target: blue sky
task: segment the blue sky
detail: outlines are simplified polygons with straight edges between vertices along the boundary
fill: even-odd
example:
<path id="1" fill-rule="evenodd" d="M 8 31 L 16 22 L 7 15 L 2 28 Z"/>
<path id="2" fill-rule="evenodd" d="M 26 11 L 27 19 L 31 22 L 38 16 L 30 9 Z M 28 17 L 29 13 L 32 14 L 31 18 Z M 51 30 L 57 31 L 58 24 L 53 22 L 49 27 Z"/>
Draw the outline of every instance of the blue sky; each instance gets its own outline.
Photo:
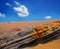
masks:
<path id="1" fill-rule="evenodd" d="M 15 21 L 13 22 L 20 21 L 34 21 L 47 20 L 51 20 L 60 19 L 60 0 L 0 0 L 0 22 L 8 22 Z"/>

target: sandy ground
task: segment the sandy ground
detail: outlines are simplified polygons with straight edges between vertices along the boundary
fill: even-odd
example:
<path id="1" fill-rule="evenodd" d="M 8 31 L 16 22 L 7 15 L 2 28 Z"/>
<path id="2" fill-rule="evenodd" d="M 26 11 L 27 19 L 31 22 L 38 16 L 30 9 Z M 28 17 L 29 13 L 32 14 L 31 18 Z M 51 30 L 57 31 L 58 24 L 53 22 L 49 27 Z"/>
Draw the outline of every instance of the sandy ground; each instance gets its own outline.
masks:
<path id="1" fill-rule="evenodd" d="M 32 49 L 60 49 L 60 39 L 56 40 L 55 40 L 48 43 L 43 44 L 39 44 L 31 48 Z"/>
<path id="2" fill-rule="evenodd" d="M 51 22 L 46 23 L 48 22 L 15 22 L 17 23 L 13 22 L 8 22 L 10 23 L 0 23 L 0 34 L 0 38 L 3 38 L 7 36 L 12 36 L 16 34 L 17 34 L 18 31 L 21 31 L 29 29 L 35 27 L 42 26 L 46 24 L 49 24 Z M 54 40 L 50 42 L 44 44 L 40 44 L 40 43 L 35 46 L 33 46 L 29 48 L 24 48 L 27 49 L 60 49 L 60 39 L 56 39 L 58 40 Z M 3 34 L 5 36 L 1 36 Z"/>

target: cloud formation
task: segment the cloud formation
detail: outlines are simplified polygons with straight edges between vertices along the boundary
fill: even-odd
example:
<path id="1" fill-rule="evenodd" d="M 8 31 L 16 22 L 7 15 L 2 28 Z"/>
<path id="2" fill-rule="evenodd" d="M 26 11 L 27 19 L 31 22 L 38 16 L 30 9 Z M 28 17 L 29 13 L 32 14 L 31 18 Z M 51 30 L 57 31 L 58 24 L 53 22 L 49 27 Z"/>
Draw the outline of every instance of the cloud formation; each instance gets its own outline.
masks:
<path id="1" fill-rule="evenodd" d="M 11 7 L 12 5 L 9 3 L 7 3 L 5 4 Z"/>
<path id="2" fill-rule="evenodd" d="M 20 5 L 20 3 L 16 1 L 13 2 L 17 5 Z"/>
<path id="3" fill-rule="evenodd" d="M 25 17 L 29 15 L 29 13 L 27 7 L 24 5 L 20 5 L 19 7 L 15 7 L 13 8 L 16 12 L 17 10 L 17 15 L 20 17 Z"/>
<path id="4" fill-rule="evenodd" d="M 19 2 L 15 1 L 14 2 L 15 4 L 19 6 L 17 7 L 13 7 L 13 9 L 18 13 L 16 14 L 20 17 L 25 17 L 29 15 L 28 8 L 24 5 L 19 4 Z"/>
<path id="5" fill-rule="evenodd" d="M 5 14 L 1 13 L 0 14 L 0 19 L 1 17 L 4 18 L 5 16 Z"/>
<path id="6" fill-rule="evenodd" d="M 53 17 L 49 16 L 47 16 L 43 18 L 47 19 L 51 19 Z"/>
<path id="7" fill-rule="evenodd" d="M 16 7 L 13 6 L 13 9 L 18 13 L 16 14 L 20 17 L 25 17 L 29 15 L 29 13 L 28 9 L 25 5 L 21 5 L 19 2 L 15 1 L 13 2 L 18 6 Z M 7 3 L 5 4 L 11 7 L 12 5 L 9 3 Z"/>

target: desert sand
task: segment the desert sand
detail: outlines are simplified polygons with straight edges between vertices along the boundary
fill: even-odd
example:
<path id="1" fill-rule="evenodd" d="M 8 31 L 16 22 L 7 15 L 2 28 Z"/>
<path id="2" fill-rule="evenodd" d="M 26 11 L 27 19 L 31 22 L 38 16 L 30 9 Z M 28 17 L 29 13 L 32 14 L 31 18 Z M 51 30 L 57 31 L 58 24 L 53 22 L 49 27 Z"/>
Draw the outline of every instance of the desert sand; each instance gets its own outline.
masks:
<path id="1" fill-rule="evenodd" d="M 31 48 L 32 49 L 60 49 L 60 39 L 57 40 L 56 40 L 43 44 L 39 44 Z"/>
<path id="2" fill-rule="evenodd" d="M 0 38 L 3 38 L 7 36 L 8 38 L 8 36 L 12 36 L 16 34 L 17 34 L 18 31 L 22 31 L 32 28 L 41 26 L 49 24 L 51 21 L 47 22 L 49 21 L 45 22 L 8 22 L 0 23 Z M 40 43 L 35 46 L 33 46 L 29 48 L 24 48 L 27 49 L 60 49 L 60 39 L 56 39 L 58 40 L 54 40 L 50 42 L 44 44 L 40 44 Z M 4 36 L 2 36 L 3 33 Z"/>

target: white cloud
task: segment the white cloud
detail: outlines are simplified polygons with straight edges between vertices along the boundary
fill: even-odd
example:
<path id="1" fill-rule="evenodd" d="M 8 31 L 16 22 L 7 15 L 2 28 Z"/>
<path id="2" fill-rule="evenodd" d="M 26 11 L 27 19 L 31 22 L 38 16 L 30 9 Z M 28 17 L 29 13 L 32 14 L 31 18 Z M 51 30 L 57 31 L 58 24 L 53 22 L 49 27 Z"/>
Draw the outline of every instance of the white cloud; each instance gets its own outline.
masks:
<path id="1" fill-rule="evenodd" d="M 16 1 L 13 2 L 17 5 L 20 5 L 20 3 Z"/>
<path id="2" fill-rule="evenodd" d="M 16 12 L 17 10 L 17 15 L 20 17 L 25 17 L 29 15 L 29 13 L 27 7 L 24 5 L 20 5 L 19 7 L 15 7 L 13 8 Z"/>
<path id="3" fill-rule="evenodd" d="M 29 15 L 28 9 L 25 5 L 21 5 L 19 2 L 15 1 L 13 2 L 17 5 L 19 5 L 17 7 L 13 7 L 10 3 L 7 3 L 5 4 L 11 7 L 12 6 L 15 11 L 16 11 L 18 16 L 21 17 L 25 17 Z"/>
<path id="4" fill-rule="evenodd" d="M 1 13 L 0 14 L 0 18 L 3 17 L 4 19 L 5 15 L 6 14 Z"/>
<path id="5" fill-rule="evenodd" d="M 9 3 L 7 3 L 5 4 L 11 7 L 12 5 Z"/>
<path id="6" fill-rule="evenodd" d="M 47 19 L 51 19 L 53 17 L 49 16 L 47 16 L 43 18 Z"/>

